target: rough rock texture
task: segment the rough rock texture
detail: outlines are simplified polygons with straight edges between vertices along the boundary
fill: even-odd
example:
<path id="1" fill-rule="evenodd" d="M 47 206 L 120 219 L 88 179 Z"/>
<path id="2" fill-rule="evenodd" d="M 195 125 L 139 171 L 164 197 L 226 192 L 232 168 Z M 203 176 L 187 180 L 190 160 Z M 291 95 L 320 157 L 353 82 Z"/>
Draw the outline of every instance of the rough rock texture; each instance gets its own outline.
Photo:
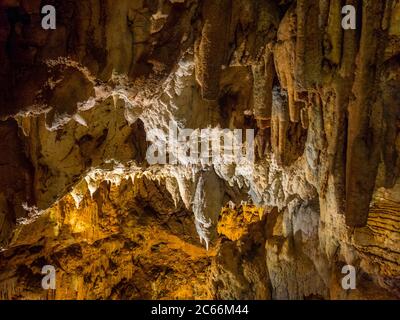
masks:
<path id="1" fill-rule="evenodd" d="M 254 299 L 399 299 L 400 295 L 400 0 L 319 0 L 222 0 L 132 0 L 45 1 L 57 9 L 57 30 L 42 30 L 40 12 L 42 1 L 0 0 L 0 222 L 0 299 L 185 299 L 189 298 Z M 167 137 L 170 124 L 181 130 L 255 129 L 255 163 L 191 163 L 183 152 L 165 166 L 146 162 L 149 143 L 145 137 L 156 128 Z M 358 14 L 356 31 L 341 29 L 341 9 L 343 4 L 354 4 Z M 52 264 L 58 273 L 56 290 L 41 289 L 41 267 Z M 356 290 L 342 289 L 342 266 L 348 264 L 357 268 Z"/>

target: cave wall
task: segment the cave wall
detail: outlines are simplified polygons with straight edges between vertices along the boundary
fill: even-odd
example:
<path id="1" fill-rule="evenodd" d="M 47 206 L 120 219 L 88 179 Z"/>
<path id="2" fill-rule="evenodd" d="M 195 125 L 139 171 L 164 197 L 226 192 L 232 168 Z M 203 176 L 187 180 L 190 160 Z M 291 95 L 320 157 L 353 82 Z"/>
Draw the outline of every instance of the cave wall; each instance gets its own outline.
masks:
<path id="1" fill-rule="evenodd" d="M 0 294 L 1 298 L 108 298 L 121 299 L 155 298 L 289 299 L 400 298 L 400 184 L 399 180 L 400 4 L 398 0 L 374 1 L 370 0 L 326 1 L 191 0 L 45 1 L 57 9 L 57 30 L 43 30 L 40 26 L 42 1 L 0 0 L 0 117 L 0 149 L 3 155 L 0 164 Z M 232 164 L 190 165 L 179 164 L 151 165 L 146 162 L 146 135 L 155 128 L 167 133 L 171 122 L 180 130 L 212 128 L 255 129 L 256 160 L 252 170 Z M 44 292 L 40 286 L 42 264 L 56 265 L 58 289 Z M 346 291 L 341 288 L 342 266 L 348 264 L 357 267 L 357 289 Z M 357 8 L 357 29 L 343 30 L 341 8 L 347 3 Z M 258 219 L 248 218 L 247 206 L 263 209 L 252 213 Z"/>

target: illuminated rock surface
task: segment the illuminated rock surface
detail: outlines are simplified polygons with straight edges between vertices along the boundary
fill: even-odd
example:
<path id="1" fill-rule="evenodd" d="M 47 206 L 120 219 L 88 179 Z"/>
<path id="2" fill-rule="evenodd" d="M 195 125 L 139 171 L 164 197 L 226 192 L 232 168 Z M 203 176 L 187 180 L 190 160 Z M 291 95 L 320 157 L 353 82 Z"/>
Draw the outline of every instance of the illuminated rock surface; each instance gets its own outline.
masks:
<path id="1" fill-rule="evenodd" d="M 41 29 L 40 1 L 4 0 L 0 2 L 0 154 L 0 299 L 363 299 L 400 298 L 400 1 L 349 0 L 361 15 L 356 30 L 341 29 L 341 7 L 337 1 L 183 0 L 129 0 L 47 1 L 57 8 L 57 30 Z M 145 135 L 155 128 L 168 132 L 170 121 L 181 128 L 256 129 L 254 172 L 232 164 L 201 165 L 147 164 L 146 155 L 149 145 Z M 342 265 L 353 265 L 357 271 L 357 289 L 342 289 Z M 53 265 L 57 272 L 56 290 L 42 290 L 42 266 Z"/>

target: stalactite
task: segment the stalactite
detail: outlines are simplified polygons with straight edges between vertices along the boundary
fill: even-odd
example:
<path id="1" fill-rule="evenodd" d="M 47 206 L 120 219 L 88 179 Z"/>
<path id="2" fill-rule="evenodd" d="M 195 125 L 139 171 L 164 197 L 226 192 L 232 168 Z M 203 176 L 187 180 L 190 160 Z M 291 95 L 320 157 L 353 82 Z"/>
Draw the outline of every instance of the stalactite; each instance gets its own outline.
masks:
<path id="1" fill-rule="evenodd" d="M 400 0 L 193 0 L 119 1 L 52 0 L 57 9 L 57 30 L 47 31 L 40 29 L 40 1 L 7 1 L 0 5 L 0 58 L 6 61 L 0 72 L 0 113 L 5 117 L 0 125 L 0 299 L 217 299 L 399 298 L 400 250 L 398 238 L 400 209 L 400 61 Z M 42 289 L 39 280 L 42 264 L 54 265 L 57 270 L 57 289 L 50 292 Z M 343 264 L 353 264 L 357 272 L 357 289 L 345 291 L 341 286 Z M 357 30 L 342 28 L 343 5 L 356 7 Z M 170 131 L 176 131 L 186 138 L 198 132 L 197 151 L 190 150 Z M 156 161 L 148 160 L 150 136 L 158 131 L 155 144 L 161 144 Z M 233 130 L 246 131 L 246 143 L 230 145 Z M 253 132 L 257 157 L 253 160 Z"/>
<path id="2" fill-rule="evenodd" d="M 222 66 L 226 58 L 226 51 L 230 24 L 231 4 L 231 0 L 206 0 L 203 4 L 203 27 L 201 37 L 196 54 L 196 77 L 201 87 L 203 100 L 217 100 L 219 93 L 219 84 Z"/>
<path id="3" fill-rule="evenodd" d="M 340 74 L 343 78 L 354 77 L 354 73 L 357 53 L 359 44 L 358 33 L 359 33 L 357 29 L 353 30 L 354 29 L 348 29 L 343 34 L 343 40 L 341 60 L 340 70 Z M 359 1 L 357 0 L 349 0 L 348 3 L 356 8 L 358 7 Z M 361 26 L 357 27 L 361 29 Z"/>
<path id="4" fill-rule="evenodd" d="M 308 108 L 306 107 L 307 108 L 303 108 L 301 109 L 300 118 L 301 118 L 301 122 L 303 129 L 307 129 L 309 124 L 308 113 Z"/>
<path id="5" fill-rule="evenodd" d="M 331 3 L 331 10 L 329 18 L 329 34 L 330 38 L 335 40 L 327 57 L 333 63 L 340 67 L 333 81 L 332 88 L 332 96 L 329 97 L 328 105 L 331 109 L 331 117 L 326 120 L 330 123 L 331 130 L 327 133 L 328 151 L 328 172 L 334 181 L 335 195 L 338 205 L 340 213 L 345 213 L 346 180 L 346 162 L 347 128 L 347 112 L 346 107 L 350 101 L 352 93 L 351 91 L 354 80 L 354 72 L 357 52 L 359 42 L 357 38 L 357 30 L 350 29 L 345 31 L 336 29 L 337 25 L 340 25 L 341 12 L 336 3 Z M 347 3 L 356 7 L 358 6 L 358 0 L 352 0 Z"/>
<path id="6" fill-rule="evenodd" d="M 341 15 L 342 5 L 340 1 L 331 1 L 330 4 L 328 22 L 326 33 L 326 38 L 325 41 L 329 42 L 325 44 L 325 48 L 324 57 L 329 60 L 332 65 L 338 66 L 340 65 L 342 54 L 343 30 L 341 25 L 342 13 Z"/>
<path id="7" fill-rule="evenodd" d="M 298 0 L 296 9 L 297 17 L 297 29 L 296 52 L 296 69 L 295 67 L 296 90 L 299 91 L 311 89 L 321 82 L 322 47 L 321 44 L 321 33 L 319 25 L 319 2 L 312 0 Z M 298 115 L 299 115 L 298 111 L 292 111 L 291 114 L 296 114 L 296 122 L 299 120 Z"/>
<path id="8" fill-rule="evenodd" d="M 286 145 L 287 139 L 287 133 L 289 126 L 289 115 L 287 101 L 284 96 L 281 96 L 280 92 L 275 89 L 274 94 L 271 123 L 271 141 L 272 149 L 274 153 L 277 160 L 278 164 L 284 164 L 285 162 Z"/>
<path id="9" fill-rule="evenodd" d="M 216 224 L 218 220 L 219 209 L 222 205 L 223 199 L 223 194 L 220 185 L 219 179 L 214 170 L 207 170 L 200 173 L 196 186 L 196 189 L 193 198 L 193 211 L 195 218 L 196 229 L 199 235 L 201 243 L 203 239 L 208 250 L 210 242 L 216 237 Z"/>
<path id="10" fill-rule="evenodd" d="M 255 119 L 260 120 L 270 120 L 271 116 L 272 106 L 272 92 L 274 77 L 274 70 L 273 57 L 272 52 L 268 50 L 262 62 L 258 64 L 252 66 L 253 78 L 254 83 L 253 88 L 254 114 Z"/>
<path id="11" fill-rule="evenodd" d="M 296 56 L 296 41 L 296 7 L 292 6 L 286 13 L 280 24 L 277 35 L 277 42 L 274 47 L 274 54 L 275 68 L 282 88 L 287 90 L 288 96 L 288 102 L 290 118 L 290 121 L 294 122 L 298 122 L 300 118 L 300 112 L 296 106 L 295 95 L 295 75 L 294 75 Z"/>
<path id="12" fill-rule="evenodd" d="M 377 98 L 376 78 L 384 48 L 383 44 L 384 36 L 380 30 L 383 14 L 383 3 L 376 1 L 363 1 L 363 16 L 360 46 L 360 50 L 357 60 L 357 69 L 353 91 L 355 99 L 351 101 L 348 108 L 349 116 L 347 150 L 346 187 L 346 222 L 349 226 L 358 227 L 366 225 L 378 168 L 382 138 L 381 124 L 382 120 L 382 100 Z M 380 31 L 381 37 L 375 37 Z"/>

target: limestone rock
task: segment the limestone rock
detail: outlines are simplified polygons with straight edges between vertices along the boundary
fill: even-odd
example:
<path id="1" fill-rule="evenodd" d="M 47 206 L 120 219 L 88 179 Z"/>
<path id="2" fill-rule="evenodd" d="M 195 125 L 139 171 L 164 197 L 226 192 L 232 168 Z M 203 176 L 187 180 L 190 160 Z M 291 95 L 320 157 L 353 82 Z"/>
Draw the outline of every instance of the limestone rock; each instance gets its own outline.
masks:
<path id="1" fill-rule="evenodd" d="M 57 11 L 57 29 L 49 31 L 41 29 L 40 1 L 8 0 L 0 2 L 0 299 L 389 299 L 400 299 L 400 156 L 400 78 L 400 1 L 350 0 L 346 2 L 357 7 L 357 30 L 341 29 L 341 1 L 182 0 L 138 1 L 121 0 L 51 1 Z M 255 160 L 239 163 L 190 159 L 178 138 L 188 132 L 200 134 L 202 145 L 220 142 L 220 137 L 205 141 L 204 134 L 223 131 L 254 129 Z M 56 267 L 57 289 L 43 291 L 41 268 L 47 264 Z M 148 137 L 156 133 L 166 152 L 158 154 L 163 163 L 149 163 L 147 156 L 153 142 Z M 341 286 L 344 265 L 355 266 L 357 289 L 347 291 Z M 244 137 L 235 148 L 243 153 L 251 141 Z"/>

